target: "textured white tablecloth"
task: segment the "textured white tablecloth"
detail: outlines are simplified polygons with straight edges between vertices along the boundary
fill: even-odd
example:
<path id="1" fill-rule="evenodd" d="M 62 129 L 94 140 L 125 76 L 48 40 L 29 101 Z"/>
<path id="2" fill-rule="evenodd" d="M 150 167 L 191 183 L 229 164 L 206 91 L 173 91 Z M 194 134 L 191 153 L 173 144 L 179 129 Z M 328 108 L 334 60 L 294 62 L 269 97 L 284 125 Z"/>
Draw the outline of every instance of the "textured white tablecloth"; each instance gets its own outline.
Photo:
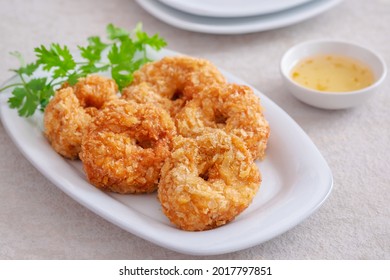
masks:
<path id="1" fill-rule="evenodd" d="M 207 58 L 220 67 L 247 81 L 268 96 L 290 115 L 308 134 L 326 159 L 334 175 L 334 188 L 329 198 L 319 210 L 293 229 L 267 242 L 252 248 L 224 255 L 199 257 L 180 254 L 157 246 L 119 228 L 91 212 L 66 195 L 44 177 L 25 159 L 0 125 L 0 259 L 241 259 L 390 259 L 390 85 L 387 81 L 375 97 L 362 106 L 348 110 L 330 111 L 316 109 L 299 102 L 284 89 L 278 68 L 281 56 L 289 47 L 302 41 L 321 38 L 343 39 L 362 44 L 379 52 L 390 66 L 390 0 L 347 0 L 335 8 L 310 20 L 285 28 L 253 34 L 228 36 L 223 35 L 217 36 L 184 31 L 168 25 L 151 16 L 131 0 L 84 0 L 74 1 L 60 0 L 44 1 L 0 0 L 0 80 L 4 81 L 12 75 L 7 69 L 18 67 L 18 62 L 7 53 L 17 50 L 23 53 L 28 60 L 33 59 L 33 48 L 41 44 L 56 42 L 73 46 L 84 44 L 87 37 L 93 34 L 104 36 L 107 23 L 111 23 L 127 28 L 133 28 L 138 21 L 142 21 L 147 32 L 152 34 L 157 32 L 167 40 L 171 49 L 194 56 Z"/>

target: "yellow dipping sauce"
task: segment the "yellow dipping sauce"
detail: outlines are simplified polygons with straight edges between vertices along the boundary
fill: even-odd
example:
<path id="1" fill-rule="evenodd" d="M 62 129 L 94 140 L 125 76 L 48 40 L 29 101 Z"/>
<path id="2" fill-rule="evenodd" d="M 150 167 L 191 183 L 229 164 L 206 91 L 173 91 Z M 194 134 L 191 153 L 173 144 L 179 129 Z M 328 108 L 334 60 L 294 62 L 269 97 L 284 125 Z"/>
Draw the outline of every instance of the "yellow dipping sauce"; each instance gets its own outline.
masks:
<path id="1" fill-rule="evenodd" d="M 303 60 L 296 65 L 291 72 L 291 76 L 293 80 L 303 86 L 320 91 L 335 92 L 345 92 L 357 90 L 367 87 L 374 83 L 374 76 L 371 70 L 365 65 L 359 61 L 348 57 L 332 55 L 319 55 L 317 56 L 309 57 Z"/>

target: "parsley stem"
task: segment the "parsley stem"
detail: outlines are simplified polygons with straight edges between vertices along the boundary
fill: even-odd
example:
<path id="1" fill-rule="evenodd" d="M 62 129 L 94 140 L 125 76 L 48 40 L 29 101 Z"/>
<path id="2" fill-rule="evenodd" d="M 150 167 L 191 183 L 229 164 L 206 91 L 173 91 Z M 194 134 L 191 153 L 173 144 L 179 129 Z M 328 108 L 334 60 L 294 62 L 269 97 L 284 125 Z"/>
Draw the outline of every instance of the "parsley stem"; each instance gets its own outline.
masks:
<path id="1" fill-rule="evenodd" d="M 143 48 L 143 59 L 146 60 L 147 59 L 147 55 L 146 48 Z"/>
<path id="2" fill-rule="evenodd" d="M 10 84 L 2 88 L 0 88 L 0 92 L 1 92 L 11 87 L 19 86 L 23 86 L 25 84 L 21 83 L 13 83 L 15 84 Z"/>
<path id="3" fill-rule="evenodd" d="M 29 94 L 32 95 L 33 95 L 33 94 L 27 85 L 26 81 L 24 80 L 26 79 L 24 79 L 22 74 L 18 73 L 18 75 L 20 78 L 24 87 Z"/>

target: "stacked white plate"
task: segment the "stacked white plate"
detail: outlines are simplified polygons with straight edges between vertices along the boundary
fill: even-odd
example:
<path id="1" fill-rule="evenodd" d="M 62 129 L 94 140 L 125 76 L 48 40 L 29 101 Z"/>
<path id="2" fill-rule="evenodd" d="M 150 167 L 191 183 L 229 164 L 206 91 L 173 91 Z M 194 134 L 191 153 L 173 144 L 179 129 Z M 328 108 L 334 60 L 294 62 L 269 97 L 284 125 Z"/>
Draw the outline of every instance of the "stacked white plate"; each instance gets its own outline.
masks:
<path id="1" fill-rule="evenodd" d="M 138 4 L 155 17 L 169 24 L 182 29 L 204 33 L 219 34 L 238 34 L 262 31 L 283 27 L 303 21 L 324 12 L 340 3 L 343 0 L 199 0 L 195 1 L 181 0 L 136 0 Z"/>

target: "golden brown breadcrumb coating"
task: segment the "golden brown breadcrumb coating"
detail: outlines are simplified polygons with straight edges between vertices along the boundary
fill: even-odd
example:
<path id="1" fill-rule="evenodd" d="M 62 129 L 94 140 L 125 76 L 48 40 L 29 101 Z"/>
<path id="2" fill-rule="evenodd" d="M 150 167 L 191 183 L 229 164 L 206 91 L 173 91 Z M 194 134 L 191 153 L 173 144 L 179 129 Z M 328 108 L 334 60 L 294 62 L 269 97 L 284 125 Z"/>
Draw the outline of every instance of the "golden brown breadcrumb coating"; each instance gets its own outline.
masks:
<path id="1" fill-rule="evenodd" d="M 67 158 L 73 159 L 77 158 L 80 151 L 81 143 L 81 139 L 85 129 L 92 119 L 91 112 L 86 111 L 83 107 L 80 106 L 79 102 L 74 93 L 73 88 L 68 87 L 59 90 L 51 100 L 45 110 L 44 121 L 45 134 L 55 151 Z"/>
<path id="2" fill-rule="evenodd" d="M 84 132 L 91 120 L 101 106 L 106 102 L 117 98 L 117 87 L 115 83 L 112 79 L 92 75 L 85 78 L 80 79 L 78 83 L 72 87 L 65 85 L 57 91 L 45 109 L 44 116 L 44 132 L 47 138 L 55 150 L 64 157 L 71 159 L 77 159 L 81 146 L 81 139 Z"/>
<path id="3" fill-rule="evenodd" d="M 123 98 L 130 101 L 133 101 L 140 104 L 152 104 L 165 110 L 168 111 L 171 116 L 175 116 L 177 113 L 183 106 L 185 102 L 184 99 L 179 98 L 174 100 L 167 98 L 162 96 L 153 89 L 148 83 L 142 82 L 142 83 L 126 88 L 122 93 Z"/>
<path id="4" fill-rule="evenodd" d="M 120 193 L 142 193 L 155 191 L 160 177 L 160 170 L 165 160 L 170 155 L 171 141 L 176 132 L 174 123 L 166 111 L 151 104 L 139 104 L 119 99 L 108 103 L 104 107 L 95 117 L 83 137 L 80 157 L 83 163 L 83 167 L 89 181 L 99 189 Z"/>
<path id="5" fill-rule="evenodd" d="M 80 78 L 74 87 L 75 94 L 79 100 L 82 107 L 94 107 L 99 109 L 108 101 L 117 98 L 118 87 L 114 80 L 110 78 L 103 77 L 98 75 L 90 75 L 84 78 Z"/>
<path id="6" fill-rule="evenodd" d="M 223 225 L 232 220 L 239 214 L 248 207 L 255 195 L 261 182 L 260 173 L 244 143 L 240 138 L 222 131 L 213 129 L 205 129 L 203 134 L 194 138 L 187 138 L 180 136 L 174 137 L 172 153 L 163 166 L 158 191 L 158 197 L 161 203 L 164 214 L 179 228 L 190 231 L 198 231 L 210 229 Z"/>
<path id="7" fill-rule="evenodd" d="M 255 95 L 250 87 L 242 85 L 228 84 L 223 87 L 219 86 L 215 86 L 206 88 L 200 93 L 198 97 L 188 102 L 185 106 L 176 116 L 176 123 L 178 134 L 189 137 L 200 135 L 205 127 L 224 129 L 225 132 L 233 134 L 243 139 L 252 155 L 253 159 L 263 159 L 265 155 L 265 151 L 270 132 L 269 125 L 264 117 L 259 98 Z"/>
<path id="8" fill-rule="evenodd" d="M 145 64 L 142 68 L 134 73 L 134 79 L 131 85 L 123 90 L 122 94 L 123 98 L 135 101 L 139 103 L 143 103 L 152 101 L 154 104 L 163 108 L 170 112 L 173 118 L 179 109 L 189 100 L 206 86 L 217 85 L 222 85 L 226 83 L 224 76 L 220 72 L 213 64 L 206 60 L 202 59 L 184 56 L 175 56 L 173 57 L 166 57 L 158 61 Z"/>

